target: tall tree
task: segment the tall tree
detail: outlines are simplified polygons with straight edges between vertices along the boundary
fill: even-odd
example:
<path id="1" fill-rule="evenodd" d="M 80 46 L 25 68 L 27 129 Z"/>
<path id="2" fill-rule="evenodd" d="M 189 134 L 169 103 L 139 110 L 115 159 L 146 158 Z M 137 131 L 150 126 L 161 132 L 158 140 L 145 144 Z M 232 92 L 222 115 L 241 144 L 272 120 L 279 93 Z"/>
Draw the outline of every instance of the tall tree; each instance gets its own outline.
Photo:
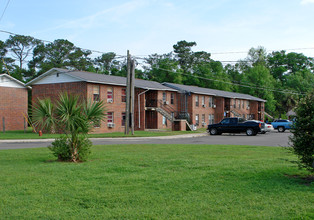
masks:
<path id="1" fill-rule="evenodd" d="M 91 53 L 90 51 L 77 48 L 74 44 L 67 40 L 60 39 L 46 45 L 42 44 L 38 45 L 34 50 L 34 55 L 32 60 L 29 66 L 31 68 L 37 69 L 40 74 L 54 67 L 61 68 L 66 68 L 82 70 L 88 70 L 92 64 L 90 58 L 88 57 Z"/>
<path id="2" fill-rule="evenodd" d="M 196 42 L 188 42 L 184 40 L 182 41 L 177 42 L 177 44 L 173 45 L 174 51 L 174 52 L 178 58 L 179 64 L 184 73 L 187 73 L 190 68 L 191 68 L 193 60 L 191 57 L 191 56 L 193 53 L 191 49 L 192 47 L 197 45 Z"/>
<path id="3" fill-rule="evenodd" d="M 249 69 L 249 71 L 244 73 L 243 80 L 243 84 L 250 86 L 248 87 L 243 87 L 241 88 L 241 92 L 248 94 L 267 100 L 266 104 L 265 105 L 266 111 L 268 111 L 268 113 L 274 113 L 275 111 L 275 101 L 273 91 L 275 85 L 275 81 L 269 71 L 265 66 L 261 65 L 257 65 Z"/>
<path id="4" fill-rule="evenodd" d="M 113 69 L 119 70 L 118 69 L 119 62 L 116 59 L 115 61 L 116 54 L 112 52 L 107 52 L 109 53 L 105 53 L 100 56 L 95 58 L 94 61 L 95 67 L 96 65 L 96 70 L 97 72 L 106 74 L 111 75 L 111 72 L 116 70 Z"/>
<path id="5" fill-rule="evenodd" d="M 173 58 L 173 54 L 171 53 L 167 53 L 169 54 L 157 55 L 159 54 L 154 54 L 150 55 L 146 60 L 145 58 L 145 63 L 149 65 L 145 67 L 145 79 L 160 82 L 182 83 L 182 75 L 177 71 L 179 71 L 178 66 L 178 62 Z"/>
<path id="6" fill-rule="evenodd" d="M 39 40 L 37 40 L 31 36 L 15 35 L 14 36 L 10 35 L 9 39 L 7 39 L 5 43 L 7 45 L 6 46 L 12 54 L 13 57 L 18 60 L 20 70 L 24 69 L 23 68 L 23 63 L 31 54 L 34 48 L 39 44 Z"/>
<path id="7" fill-rule="evenodd" d="M 248 61 L 252 64 L 252 66 L 262 65 L 266 65 L 266 61 L 267 53 L 265 48 L 261 46 L 260 46 L 256 48 L 251 48 L 248 53 L 247 60 Z"/>

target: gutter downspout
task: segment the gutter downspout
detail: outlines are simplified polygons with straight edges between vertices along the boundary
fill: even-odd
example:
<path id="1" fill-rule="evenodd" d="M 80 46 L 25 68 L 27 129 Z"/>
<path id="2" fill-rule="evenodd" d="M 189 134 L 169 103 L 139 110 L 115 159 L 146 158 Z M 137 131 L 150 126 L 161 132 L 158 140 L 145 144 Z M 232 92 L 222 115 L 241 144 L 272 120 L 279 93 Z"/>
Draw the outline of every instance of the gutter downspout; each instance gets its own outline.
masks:
<path id="1" fill-rule="evenodd" d="M 139 129 L 140 127 L 140 121 L 141 123 L 140 116 L 140 96 L 145 93 L 149 91 L 149 90 L 147 87 L 146 90 L 138 94 L 138 111 L 139 121 L 138 119 L 139 123 Z"/>

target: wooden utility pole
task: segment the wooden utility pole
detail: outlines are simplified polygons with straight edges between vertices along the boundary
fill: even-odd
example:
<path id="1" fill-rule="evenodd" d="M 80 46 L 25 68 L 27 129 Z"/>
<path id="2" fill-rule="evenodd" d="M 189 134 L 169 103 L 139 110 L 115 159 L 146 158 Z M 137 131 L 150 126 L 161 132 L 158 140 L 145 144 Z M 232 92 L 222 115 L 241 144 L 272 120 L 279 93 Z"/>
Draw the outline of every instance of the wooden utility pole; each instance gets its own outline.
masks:
<path id="1" fill-rule="evenodd" d="M 132 60 L 131 63 L 131 69 L 130 74 L 131 72 L 130 80 L 131 78 L 130 87 L 131 90 L 130 95 L 130 109 L 131 125 L 131 132 L 133 136 L 134 134 L 134 100 L 135 92 L 134 88 L 135 74 L 135 60 Z"/>
<path id="2" fill-rule="evenodd" d="M 130 111 L 129 113 L 130 107 L 130 84 L 131 66 L 129 50 L 127 50 L 127 73 L 126 90 L 126 108 L 125 115 L 126 113 L 125 126 L 125 134 L 129 134 L 130 116 Z"/>
<path id="3" fill-rule="evenodd" d="M 135 95 L 134 91 L 135 71 L 135 61 L 131 59 L 131 57 L 129 51 L 127 51 L 127 80 L 126 85 L 127 83 L 126 94 L 126 111 L 125 130 L 125 134 L 129 134 L 130 128 L 131 126 L 131 130 L 133 136 L 134 134 L 134 95 Z"/>

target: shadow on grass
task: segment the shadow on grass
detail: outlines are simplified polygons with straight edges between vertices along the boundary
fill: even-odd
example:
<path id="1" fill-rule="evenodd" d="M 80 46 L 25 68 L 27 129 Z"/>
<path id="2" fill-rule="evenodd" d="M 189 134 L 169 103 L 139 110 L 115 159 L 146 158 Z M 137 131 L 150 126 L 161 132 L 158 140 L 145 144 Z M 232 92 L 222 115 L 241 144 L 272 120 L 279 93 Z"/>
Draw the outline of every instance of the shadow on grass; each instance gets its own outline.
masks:
<path id="1" fill-rule="evenodd" d="M 290 179 L 293 179 L 298 181 L 300 184 L 308 186 L 311 186 L 314 181 L 314 175 L 302 175 L 298 174 L 294 175 L 288 174 L 286 174 L 284 175 Z"/>

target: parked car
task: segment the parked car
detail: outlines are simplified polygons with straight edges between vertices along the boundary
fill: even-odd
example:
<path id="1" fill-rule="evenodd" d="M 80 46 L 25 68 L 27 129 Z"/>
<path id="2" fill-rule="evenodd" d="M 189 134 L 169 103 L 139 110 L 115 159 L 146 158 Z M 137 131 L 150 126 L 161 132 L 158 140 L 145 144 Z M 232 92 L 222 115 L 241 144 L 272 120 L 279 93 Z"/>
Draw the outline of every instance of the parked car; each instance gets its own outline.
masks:
<path id="1" fill-rule="evenodd" d="M 265 124 L 266 133 L 267 132 L 269 132 L 274 131 L 274 127 L 270 124 Z"/>
<path id="2" fill-rule="evenodd" d="M 264 123 L 253 121 L 246 121 L 242 118 L 237 118 L 233 117 L 235 118 L 224 118 L 220 123 L 208 125 L 207 129 L 210 134 L 213 135 L 219 135 L 223 133 L 240 133 L 244 132 L 249 136 L 255 135 L 259 132 L 261 132 L 262 124 L 264 124 Z"/>
<path id="3" fill-rule="evenodd" d="M 261 131 L 258 133 L 265 134 L 267 132 L 266 128 L 266 124 L 263 122 L 256 120 L 248 120 L 245 122 L 252 122 L 261 123 Z"/>
<path id="4" fill-rule="evenodd" d="M 288 120 L 282 119 L 278 119 L 280 120 L 276 120 L 270 124 L 274 127 L 273 128 L 278 130 L 278 132 L 283 132 L 287 129 L 291 129 L 293 125 L 293 122 Z"/>

